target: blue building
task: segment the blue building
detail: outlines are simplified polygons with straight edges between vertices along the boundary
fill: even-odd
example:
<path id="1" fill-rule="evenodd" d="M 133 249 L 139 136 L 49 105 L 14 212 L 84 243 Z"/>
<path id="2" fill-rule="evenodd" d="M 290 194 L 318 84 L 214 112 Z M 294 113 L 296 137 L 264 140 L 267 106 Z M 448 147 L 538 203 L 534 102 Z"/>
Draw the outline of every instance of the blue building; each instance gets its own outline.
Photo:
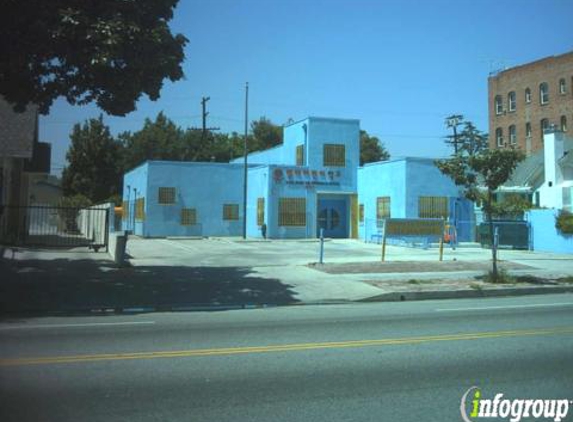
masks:
<path id="1" fill-rule="evenodd" d="M 360 127 L 359 120 L 310 117 L 284 127 L 283 144 L 265 151 L 249 154 L 247 208 L 246 213 L 247 237 L 261 237 L 263 225 L 269 238 L 315 238 L 323 228 L 325 237 L 367 239 L 378 230 L 381 218 L 396 217 L 438 216 L 447 218 L 457 216 L 460 221 L 471 218 L 465 215 L 465 203 L 458 196 L 457 188 L 433 166 L 432 161 L 427 159 L 406 159 L 370 164 L 359 168 L 359 147 Z M 124 178 L 124 217 L 123 228 L 145 237 L 182 236 L 238 236 L 242 234 L 243 213 L 243 157 L 228 163 L 212 163 L 149 161 L 127 173 Z M 444 197 L 447 204 L 445 212 L 443 206 Z"/>

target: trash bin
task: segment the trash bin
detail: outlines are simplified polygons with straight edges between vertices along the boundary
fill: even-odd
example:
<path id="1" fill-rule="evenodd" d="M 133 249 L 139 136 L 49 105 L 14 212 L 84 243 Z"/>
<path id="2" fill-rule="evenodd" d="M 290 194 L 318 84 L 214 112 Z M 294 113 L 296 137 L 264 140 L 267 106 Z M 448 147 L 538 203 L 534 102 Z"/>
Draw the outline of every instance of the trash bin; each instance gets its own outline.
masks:
<path id="1" fill-rule="evenodd" d="M 125 264 L 125 253 L 127 240 L 127 236 L 128 236 L 126 231 L 120 231 L 116 236 L 116 243 L 114 261 L 120 266 Z"/>

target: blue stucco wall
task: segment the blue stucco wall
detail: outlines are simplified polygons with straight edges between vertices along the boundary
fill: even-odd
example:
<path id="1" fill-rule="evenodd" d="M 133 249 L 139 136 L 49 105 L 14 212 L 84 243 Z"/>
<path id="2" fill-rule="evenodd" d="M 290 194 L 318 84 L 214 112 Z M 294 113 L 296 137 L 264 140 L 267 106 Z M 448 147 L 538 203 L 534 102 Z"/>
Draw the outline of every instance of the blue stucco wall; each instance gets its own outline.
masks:
<path id="1" fill-rule="evenodd" d="M 280 164 L 284 163 L 283 152 L 283 144 L 271 148 L 263 151 L 253 152 L 248 155 L 248 165 L 259 165 Z M 238 164 L 243 164 L 244 160 L 244 157 L 240 157 L 230 161 L 231 163 Z"/>
<path id="2" fill-rule="evenodd" d="M 363 167 L 358 169 L 358 203 L 364 205 L 364 221 L 359 223 L 359 238 L 367 241 L 371 241 L 371 236 L 379 231 L 376 220 L 376 215 L 377 197 L 390 196 L 391 217 L 396 218 L 406 218 L 406 160 L 393 160 L 391 161 L 367 164 Z"/>
<path id="3" fill-rule="evenodd" d="M 139 225 L 136 223 L 135 233 L 147 237 L 178 236 L 236 236 L 242 234 L 242 190 L 243 166 L 215 163 L 197 163 L 150 161 L 144 167 L 146 171 L 137 169 L 125 175 L 125 182 L 142 187 L 146 182 L 145 221 Z M 158 197 L 159 187 L 174 187 L 176 194 L 175 204 L 159 204 Z M 181 208 L 195 208 L 197 213 L 197 224 L 190 226 L 181 225 Z M 223 204 L 239 204 L 239 220 L 223 220 Z"/>
<path id="4" fill-rule="evenodd" d="M 391 205 L 391 218 L 419 218 L 419 196 L 443 196 L 449 198 L 450 210 L 450 216 L 457 216 L 458 240 L 463 241 L 473 241 L 474 231 L 473 206 L 471 202 L 459 196 L 459 190 L 451 180 L 440 172 L 434 164 L 432 159 L 407 157 L 384 162 L 368 164 L 358 170 L 358 203 L 364 205 L 364 222 L 359 223 L 359 238 L 369 242 L 379 231 L 376 220 L 376 201 L 377 197 L 389 196 Z"/>
<path id="5" fill-rule="evenodd" d="M 261 166 L 249 170 L 248 179 L 247 210 L 247 237 L 260 238 L 262 237 L 261 227 L 257 223 L 257 202 L 258 198 L 263 198 L 265 203 L 264 219 L 267 226 L 269 226 L 268 210 L 269 204 L 268 192 L 269 178 L 269 166 Z M 271 236 L 267 227 L 267 237 L 271 237 Z"/>
<path id="6" fill-rule="evenodd" d="M 324 169 L 328 171 L 340 171 L 341 189 L 351 192 L 356 192 L 357 188 L 357 169 L 359 165 L 360 148 L 359 141 L 360 124 L 358 120 L 344 119 L 308 118 L 308 126 L 307 165 L 311 168 L 315 168 Z M 324 163 L 323 146 L 325 143 L 345 145 L 346 155 L 346 162 L 344 167 L 324 167 Z M 295 154 L 294 149 L 292 154 Z"/>
<path id="7" fill-rule="evenodd" d="M 565 236 L 559 233 L 555 227 L 555 218 L 558 211 L 551 209 L 542 209 L 540 210 L 531 210 L 526 215 L 526 219 L 531 222 L 532 232 L 532 238 L 533 250 L 538 251 L 561 253 L 568 253 L 573 254 L 573 236 Z"/>
<path id="8" fill-rule="evenodd" d="M 128 215 L 122 218 L 122 230 L 126 230 L 137 235 L 143 236 L 145 230 L 146 220 L 139 220 L 135 219 L 135 199 L 144 197 L 145 201 L 144 213 L 147 213 L 148 179 L 148 174 L 149 168 L 148 161 L 132 170 L 124 175 L 123 186 L 123 201 L 128 202 Z"/>

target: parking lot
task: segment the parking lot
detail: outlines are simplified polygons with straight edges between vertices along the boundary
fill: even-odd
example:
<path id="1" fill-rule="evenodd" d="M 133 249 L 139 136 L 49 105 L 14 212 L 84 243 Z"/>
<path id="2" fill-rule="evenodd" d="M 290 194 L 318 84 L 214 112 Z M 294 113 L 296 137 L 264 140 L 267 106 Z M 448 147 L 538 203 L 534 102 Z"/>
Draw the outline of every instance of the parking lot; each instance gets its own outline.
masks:
<path id="1" fill-rule="evenodd" d="M 127 247 L 132 265 L 169 265 L 203 267 L 256 267 L 279 266 L 299 266 L 317 262 L 319 258 L 320 243 L 316 240 L 296 240 L 244 241 L 238 238 L 194 239 L 144 239 L 130 236 Z M 381 262 L 382 245 L 348 239 L 338 239 L 324 241 L 324 263 Z M 547 270 L 551 269 L 573 272 L 573 261 L 570 255 L 545 253 L 529 251 L 501 249 L 499 253 L 499 259 Z M 439 249 L 435 246 L 425 249 L 417 247 L 386 246 L 386 261 L 418 261 L 439 261 Z M 490 261 L 492 251 L 473 244 L 460 246 L 454 250 L 448 245 L 444 245 L 443 260 L 461 262 Z"/>

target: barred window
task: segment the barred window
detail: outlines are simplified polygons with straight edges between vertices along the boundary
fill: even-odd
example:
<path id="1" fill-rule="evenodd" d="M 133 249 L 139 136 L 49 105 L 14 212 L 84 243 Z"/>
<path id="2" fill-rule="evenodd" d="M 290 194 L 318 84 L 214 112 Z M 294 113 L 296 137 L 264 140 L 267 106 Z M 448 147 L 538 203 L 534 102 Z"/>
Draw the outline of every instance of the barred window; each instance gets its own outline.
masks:
<path id="1" fill-rule="evenodd" d="M 391 217 L 391 199 L 388 195 L 384 197 L 378 197 L 376 207 L 376 217 L 378 221 Z"/>
<path id="2" fill-rule="evenodd" d="M 296 147 L 296 165 L 299 166 L 303 166 L 304 164 L 304 145 L 299 145 L 297 146 Z"/>
<path id="3" fill-rule="evenodd" d="M 223 207 L 223 220 L 239 220 L 239 205 L 237 204 L 224 204 Z"/>
<path id="4" fill-rule="evenodd" d="M 141 197 L 143 198 L 137 198 L 135 202 L 135 219 L 138 220 L 144 220 L 145 218 L 145 210 L 144 212 L 145 204 L 145 198 Z"/>
<path id="5" fill-rule="evenodd" d="M 279 213 L 278 217 L 279 221 L 279 226 L 306 226 L 306 198 L 279 198 Z"/>
<path id="6" fill-rule="evenodd" d="M 158 190 L 158 203 L 167 205 L 171 204 L 175 204 L 175 188 L 173 187 L 159 187 Z"/>
<path id="7" fill-rule="evenodd" d="M 261 227 L 264 223 L 264 197 L 263 199 L 262 197 L 257 199 L 257 225 Z"/>
<path id="8" fill-rule="evenodd" d="M 420 196 L 419 201 L 418 214 L 419 218 L 447 218 L 449 215 L 448 198 L 446 197 Z"/>
<path id="9" fill-rule="evenodd" d="M 364 222 L 364 204 L 359 204 L 359 222 Z"/>
<path id="10" fill-rule="evenodd" d="M 194 208 L 182 208 L 181 211 L 181 225 L 188 226 L 197 224 L 197 216 L 196 209 Z"/>
<path id="11" fill-rule="evenodd" d="M 323 152 L 324 156 L 323 158 L 324 166 L 330 166 L 345 167 L 345 145 L 337 144 L 324 144 L 323 148 Z"/>
<path id="12" fill-rule="evenodd" d="M 531 92 L 530 88 L 526 88 L 525 93 L 525 102 L 527 103 L 531 103 Z"/>

